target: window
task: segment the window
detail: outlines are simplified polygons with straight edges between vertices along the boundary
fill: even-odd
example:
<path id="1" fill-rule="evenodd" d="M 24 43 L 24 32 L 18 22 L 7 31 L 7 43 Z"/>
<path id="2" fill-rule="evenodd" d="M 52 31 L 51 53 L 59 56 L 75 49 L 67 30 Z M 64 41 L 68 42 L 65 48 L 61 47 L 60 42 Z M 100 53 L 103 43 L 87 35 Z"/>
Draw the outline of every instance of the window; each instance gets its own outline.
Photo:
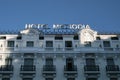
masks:
<path id="1" fill-rule="evenodd" d="M 32 58 L 25 58 L 24 61 L 24 65 L 33 65 L 34 61 Z"/>
<path id="2" fill-rule="evenodd" d="M 46 58 L 46 65 L 53 65 L 53 59 L 51 58 Z"/>
<path id="3" fill-rule="evenodd" d="M 91 58 L 87 58 L 86 61 L 86 65 L 95 65 L 95 59 Z"/>
<path id="4" fill-rule="evenodd" d="M 91 47 L 91 42 L 85 42 L 85 47 Z"/>
<path id="5" fill-rule="evenodd" d="M 21 40 L 22 38 L 22 36 L 17 36 L 17 40 Z"/>
<path id="6" fill-rule="evenodd" d="M 55 80 L 52 78 L 47 78 L 44 80 Z"/>
<path id="7" fill-rule="evenodd" d="M 103 41 L 103 46 L 106 47 L 110 47 L 110 41 Z"/>
<path id="8" fill-rule="evenodd" d="M 24 78 L 21 80 L 34 80 L 31 78 Z"/>
<path id="9" fill-rule="evenodd" d="M 57 35 L 56 37 L 55 35 L 55 40 L 63 40 L 63 37 L 61 35 Z"/>
<path id="10" fill-rule="evenodd" d="M 75 78 L 67 78 L 67 80 L 75 80 Z"/>
<path id="11" fill-rule="evenodd" d="M 8 65 L 12 65 L 12 58 L 6 58 L 5 60 L 5 64 Z"/>
<path id="12" fill-rule="evenodd" d="M 72 47 L 72 41 L 65 41 L 65 47 Z"/>
<path id="13" fill-rule="evenodd" d="M 88 78 L 85 80 L 97 80 L 97 78 Z"/>
<path id="14" fill-rule="evenodd" d="M 96 37 L 96 40 L 101 40 L 101 38 L 100 37 Z"/>
<path id="15" fill-rule="evenodd" d="M 68 71 L 73 70 L 74 61 L 73 58 L 67 58 L 66 61 L 66 68 Z"/>
<path id="16" fill-rule="evenodd" d="M 75 40 L 79 40 L 79 36 L 78 35 L 74 35 L 73 39 Z"/>
<path id="17" fill-rule="evenodd" d="M 39 40 L 44 40 L 44 37 L 43 36 L 39 36 Z"/>
<path id="18" fill-rule="evenodd" d="M 26 46 L 29 47 L 34 47 L 34 42 L 32 41 L 27 41 L 27 42 Z"/>
<path id="19" fill-rule="evenodd" d="M 6 36 L 0 36 L 0 39 L 6 39 Z"/>
<path id="20" fill-rule="evenodd" d="M 2 80 L 10 80 L 10 78 L 2 78 Z"/>
<path id="21" fill-rule="evenodd" d="M 119 38 L 117 37 L 111 37 L 111 40 L 119 40 Z"/>
<path id="22" fill-rule="evenodd" d="M 34 57 L 34 53 L 24 53 L 24 57 L 25 57 L 29 58 L 27 57 L 31 58 L 29 57 L 33 58 Z"/>
<path id="23" fill-rule="evenodd" d="M 118 78 L 110 78 L 110 80 L 118 80 Z"/>
<path id="24" fill-rule="evenodd" d="M 8 41 L 7 47 L 14 47 L 14 43 L 15 45 L 14 41 Z"/>
<path id="25" fill-rule="evenodd" d="M 113 58 L 109 58 L 105 59 L 107 60 L 107 65 L 114 65 L 114 61 Z"/>
<path id="26" fill-rule="evenodd" d="M 53 41 L 46 41 L 46 47 L 53 47 Z"/>

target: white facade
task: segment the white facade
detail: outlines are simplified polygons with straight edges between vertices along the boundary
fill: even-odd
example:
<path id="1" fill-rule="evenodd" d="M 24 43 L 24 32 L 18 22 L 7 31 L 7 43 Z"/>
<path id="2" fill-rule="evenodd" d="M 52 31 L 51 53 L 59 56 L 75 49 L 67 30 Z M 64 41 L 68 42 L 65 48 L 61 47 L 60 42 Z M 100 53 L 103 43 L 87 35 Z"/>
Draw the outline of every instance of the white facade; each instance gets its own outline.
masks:
<path id="1" fill-rule="evenodd" d="M 83 28 L 78 30 L 74 30 L 73 34 L 71 31 L 73 30 L 66 30 L 65 32 L 61 32 L 57 29 L 50 32 L 48 32 L 44 30 L 40 30 L 36 28 L 32 28 L 30 27 L 23 30 L 18 34 L 0 34 L 0 80 L 120 80 L 120 73 L 119 69 L 120 65 L 120 34 L 98 34 L 96 31 L 92 30 L 87 24 L 87 26 Z"/>

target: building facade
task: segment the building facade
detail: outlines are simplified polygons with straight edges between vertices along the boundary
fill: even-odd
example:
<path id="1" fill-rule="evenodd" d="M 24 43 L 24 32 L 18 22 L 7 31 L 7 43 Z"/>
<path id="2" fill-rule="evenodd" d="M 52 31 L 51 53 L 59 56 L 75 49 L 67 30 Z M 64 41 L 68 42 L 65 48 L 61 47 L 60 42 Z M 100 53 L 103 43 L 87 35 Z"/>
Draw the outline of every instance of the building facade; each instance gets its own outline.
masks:
<path id="1" fill-rule="evenodd" d="M 47 28 L 37 28 L 29 26 L 28 28 L 28 26 L 23 30 L 22 30 L 18 33 L 14 34 L 8 33 L 0 33 L 0 80 L 120 80 L 120 34 L 104 34 L 96 33 L 98 32 L 93 30 L 87 25 L 79 29 L 75 29 L 71 28 L 67 29 L 58 29 L 58 27 L 53 29 Z"/>

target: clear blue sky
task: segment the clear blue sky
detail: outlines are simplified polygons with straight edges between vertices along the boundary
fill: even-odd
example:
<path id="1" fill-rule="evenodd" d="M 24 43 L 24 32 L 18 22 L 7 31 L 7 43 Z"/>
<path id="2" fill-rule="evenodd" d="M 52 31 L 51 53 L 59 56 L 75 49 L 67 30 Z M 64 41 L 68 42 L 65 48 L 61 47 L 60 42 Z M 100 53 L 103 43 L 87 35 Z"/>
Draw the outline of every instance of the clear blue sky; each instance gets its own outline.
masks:
<path id="1" fill-rule="evenodd" d="M 0 30 L 9 30 L 24 29 L 24 27 L 26 23 L 41 24 L 50 24 L 48 25 L 57 24 L 88 24 L 92 27 L 91 28 L 97 31 L 107 31 L 105 32 L 112 31 L 110 32 L 115 31 L 113 32 L 119 31 L 120 33 L 120 0 L 0 0 Z"/>

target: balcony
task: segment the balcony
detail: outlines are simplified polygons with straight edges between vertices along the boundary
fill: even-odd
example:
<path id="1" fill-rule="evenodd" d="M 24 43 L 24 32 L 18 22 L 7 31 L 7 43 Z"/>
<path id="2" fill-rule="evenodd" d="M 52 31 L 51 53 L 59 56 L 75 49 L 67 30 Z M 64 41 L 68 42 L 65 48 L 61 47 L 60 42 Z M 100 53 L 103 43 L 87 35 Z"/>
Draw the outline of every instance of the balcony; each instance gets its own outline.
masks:
<path id="1" fill-rule="evenodd" d="M 85 65 L 84 68 L 84 72 L 87 77 L 89 76 L 94 77 L 98 77 L 100 73 L 99 66 L 97 65 Z"/>
<path id="2" fill-rule="evenodd" d="M 36 68 L 35 65 L 21 65 L 20 72 L 21 76 L 25 76 L 34 77 L 36 72 Z"/>
<path id="3" fill-rule="evenodd" d="M 64 47 L 60 48 L 52 47 L 42 47 L 44 48 L 38 47 L 15 47 L 9 48 L 11 47 L 0 48 L 1 51 L 12 51 L 25 52 L 29 53 L 30 52 L 53 52 L 51 53 L 55 52 L 59 52 L 57 51 L 62 52 L 64 52 L 62 51 L 67 52 L 71 52 L 69 53 L 78 52 L 87 52 L 85 53 L 89 52 L 87 53 L 93 52 L 97 52 L 95 53 L 100 52 L 113 53 L 119 53 L 120 52 L 120 48 L 111 48 L 113 47 L 107 48 L 93 47 L 81 47 L 77 46 L 79 47 L 74 48 L 76 47 Z"/>
<path id="4" fill-rule="evenodd" d="M 45 65 L 44 64 L 42 73 L 44 77 L 55 77 L 56 75 L 56 66 L 54 65 Z"/>
<path id="5" fill-rule="evenodd" d="M 4 65 L 0 66 L 0 74 L 1 74 L 4 73 L 2 74 L 7 73 L 13 73 L 13 66 L 11 65 Z"/>
<path id="6" fill-rule="evenodd" d="M 0 68 L 0 75 L 3 76 L 11 76 L 13 73 L 13 65 L 1 65 Z"/>
<path id="7" fill-rule="evenodd" d="M 71 65 L 73 66 L 64 66 L 64 73 L 66 77 L 76 77 L 77 75 L 77 66 L 75 65 Z"/>
<path id="8" fill-rule="evenodd" d="M 115 76 L 120 75 L 120 73 L 119 66 L 117 65 L 107 65 L 106 68 L 106 72 L 108 76 Z"/>

